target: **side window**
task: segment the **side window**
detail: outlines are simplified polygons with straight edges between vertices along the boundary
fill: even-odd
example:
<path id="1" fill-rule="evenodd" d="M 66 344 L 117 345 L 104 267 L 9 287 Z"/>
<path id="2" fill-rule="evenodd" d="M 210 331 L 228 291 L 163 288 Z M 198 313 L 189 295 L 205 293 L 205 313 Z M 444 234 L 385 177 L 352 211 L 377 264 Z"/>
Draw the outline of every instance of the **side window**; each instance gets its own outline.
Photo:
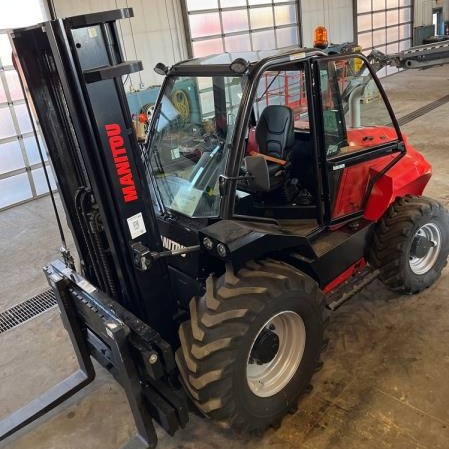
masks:
<path id="1" fill-rule="evenodd" d="M 296 129 L 309 130 L 309 119 L 307 103 L 307 94 L 305 77 L 303 70 L 271 70 L 265 72 L 259 81 L 254 108 L 256 122 L 267 105 L 284 105 L 289 107 L 293 111 Z"/>
<path id="2" fill-rule="evenodd" d="M 391 118 L 380 92 L 369 71 L 364 66 L 363 59 L 356 57 L 344 59 L 321 61 L 319 64 L 322 107 L 322 117 L 324 128 L 324 140 L 327 154 L 329 158 L 359 151 L 372 147 L 392 142 L 398 139 L 396 131 L 391 124 Z"/>

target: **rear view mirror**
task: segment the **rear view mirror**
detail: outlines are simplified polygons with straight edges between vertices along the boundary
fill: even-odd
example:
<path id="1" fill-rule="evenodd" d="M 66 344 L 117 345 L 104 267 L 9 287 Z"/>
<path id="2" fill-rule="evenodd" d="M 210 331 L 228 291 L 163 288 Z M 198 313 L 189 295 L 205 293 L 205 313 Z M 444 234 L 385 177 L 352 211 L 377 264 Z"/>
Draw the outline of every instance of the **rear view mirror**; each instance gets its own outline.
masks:
<path id="1" fill-rule="evenodd" d="M 244 160 L 248 176 L 247 180 L 248 182 L 248 186 L 256 191 L 261 191 L 266 192 L 270 190 L 270 181 L 267 163 L 263 157 L 257 156 L 247 156 Z"/>

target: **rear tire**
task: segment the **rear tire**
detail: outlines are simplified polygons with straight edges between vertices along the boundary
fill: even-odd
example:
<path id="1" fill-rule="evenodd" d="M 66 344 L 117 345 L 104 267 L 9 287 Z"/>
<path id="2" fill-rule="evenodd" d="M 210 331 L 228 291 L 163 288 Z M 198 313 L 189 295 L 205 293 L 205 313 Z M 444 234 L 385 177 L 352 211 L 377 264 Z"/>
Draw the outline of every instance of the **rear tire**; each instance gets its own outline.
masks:
<path id="1" fill-rule="evenodd" d="M 369 258 L 370 263 L 380 270 L 380 280 L 389 288 L 394 291 L 409 294 L 417 293 L 432 285 L 440 277 L 442 269 L 446 266 L 449 252 L 449 213 L 441 204 L 434 200 L 426 197 L 417 197 L 408 195 L 395 201 L 390 207 L 377 225 Z"/>
<path id="2" fill-rule="evenodd" d="M 321 366 L 320 354 L 324 347 L 325 307 L 322 293 L 312 279 L 289 265 L 273 260 L 268 260 L 257 263 L 249 263 L 236 274 L 228 266 L 225 274 L 216 280 L 211 276 L 207 279 L 206 294 L 201 298 L 193 298 L 190 304 L 191 320 L 183 323 L 179 331 L 181 346 L 175 355 L 183 382 L 194 403 L 204 414 L 237 431 L 260 432 L 271 426 L 278 427 L 286 413 L 296 411 L 298 397 L 308 389 L 312 375 Z"/>

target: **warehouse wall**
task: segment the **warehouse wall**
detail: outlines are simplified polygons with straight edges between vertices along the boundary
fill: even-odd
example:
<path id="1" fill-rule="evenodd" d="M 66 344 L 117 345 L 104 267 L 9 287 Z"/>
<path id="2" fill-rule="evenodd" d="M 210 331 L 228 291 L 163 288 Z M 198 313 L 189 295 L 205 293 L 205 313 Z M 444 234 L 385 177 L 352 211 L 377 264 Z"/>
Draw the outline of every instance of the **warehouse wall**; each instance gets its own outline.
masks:
<path id="1" fill-rule="evenodd" d="M 352 0 L 339 0 L 339 2 L 323 0 L 301 0 L 302 33 L 304 46 L 312 46 L 313 42 L 313 32 L 316 27 L 323 24 L 328 29 L 329 35 L 329 40 L 334 43 L 350 42 L 354 40 L 353 8 L 353 4 Z"/>
<path id="2" fill-rule="evenodd" d="M 127 90 L 138 90 L 142 81 L 144 87 L 161 83 L 162 78 L 153 72 L 154 65 L 160 61 L 170 65 L 180 60 L 187 58 L 187 54 L 180 5 L 179 0 L 79 0 L 70 2 L 66 0 L 54 0 L 55 7 L 58 17 L 62 17 L 126 7 L 128 5 L 134 9 L 134 18 L 120 21 L 123 35 L 124 49 L 128 60 L 138 59 L 143 61 L 144 71 L 139 74 L 132 75 L 126 85 Z M 131 35 L 131 27 L 134 35 L 134 41 Z"/>
<path id="3" fill-rule="evenodd" d="M 432 10 L 435 0 L 418 0 L 415 2 L 414 13 L 414 26 L 416 27 L 430 25 L 432 24 Z"/>
<path id="4" fill-rule="evenodd" d="M 443 7 L 443 15 L 444 21 L 448 21 L 449 19 L 449 0 L 433 0 L 434 5 L 432 6 L 435 7 Z"/>
<path id="5" fill-rule="evenodd" d="M 449 0 L 415 0 L 414 15 L 414 26 L 416 27 L 428 25 L 432 25 L 432 8 L 443 8 L 443 16 L 445 21 L 449 20 Z"/>
<path id="6" fill-rule="evenodd" d="M 129 21 L 123 21 L 122 25 L 125 47 L 128 59 L 139 59 L 143 60 L 145 71 L 140 75 L 145 86 L 160 83 L 160 77 L 154 74 L 152 68 L 156 62 L 161 61 L 169 64 L 187 58 L 186 42 L 180 5 L 181 0 L 128 0 L 128 4 L 134 8 L 135 16 L 131 21 L 135 39 L 136 54 L 131 36 Z M 336 2 L 331 2 L 324 0 L 301 0 L 301 14 L 303 26 L 302 32 L 304 46 L 311 46 L 313 41 L 313 31 L 317 25 L 324 25 L 328 28 L 330 41 L 338 43 L 354 40 L 353 27 L 353 11 L 352 0 L 340 0 Z M 56 12 L 59 18 L 84 13 L 112 9 L 126 6 L 126 0 L 81 0 L 70 2 L 66 0 L 54 0 Z M 139 89 L 140 80 L 138 76 L 132 75 L 132 85 L 127 84 L 127 88 Z"/>

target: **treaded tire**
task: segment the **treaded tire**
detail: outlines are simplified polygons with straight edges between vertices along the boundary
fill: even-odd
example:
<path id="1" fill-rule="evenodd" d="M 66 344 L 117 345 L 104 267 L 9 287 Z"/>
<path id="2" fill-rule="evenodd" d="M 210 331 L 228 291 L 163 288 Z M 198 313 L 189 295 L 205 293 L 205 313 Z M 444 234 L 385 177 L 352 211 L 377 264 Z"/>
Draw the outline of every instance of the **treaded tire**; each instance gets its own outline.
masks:
<path id="1" fill-rule="evenodd" d="M 407 195 L 396 200 L 389 208 L 377 225 L 374 233 L 373 244 L 370 251 L 369 258 L 369 263 L 380 270 L 380 280 L 391 290 L 407 294 L 417 293 L 432 285 L 440 276 L 442 270 L 446 265 L 449 252 L 449 215 L 447 210 L 438 202 L 430 198 Z M 427 272 L 420 274 L 413 271 L 410 264 L 412 244 L 418 230 L 424 226 L 429 224 L 438 228 L 441 237 L 439 245 L 439 254 L 430 266 Z"/>
<path id="2" fill-rule="evenodd" d="M 326 323 L 324 296 L 314 280 L 287 264 L 272 260 L 265 260 L 257 263 L 251 262 L 235 274 L 232 267 L 228 266 L 224 275 L 217 279 L 211 275 L 206 281 L 206 294 L 200 298 L 193 298 L 190 304 L 191 320 L 183 323 L 179 330 L 181 346 L 176 353 L 176 360 L 186 389 L 199 410 L 225 427 L 230 427 L 240 432 L 262 432 L 269 426 L 278 427 L 286 413 L 296 411 L 298 398 L 308 390 L 313 373 L 321 367 L 320 354 L 326 345 L 323 336 Z M 260 329 L 273 317 L 283 311 L 292 311 L 303 319 L 306 334 L 304 351 L 298 367 L 287 384 L 279 392 L 268 397 L 261 397 L 251 392 L 246 375 L 247 363 L 252 344 Z"/>

